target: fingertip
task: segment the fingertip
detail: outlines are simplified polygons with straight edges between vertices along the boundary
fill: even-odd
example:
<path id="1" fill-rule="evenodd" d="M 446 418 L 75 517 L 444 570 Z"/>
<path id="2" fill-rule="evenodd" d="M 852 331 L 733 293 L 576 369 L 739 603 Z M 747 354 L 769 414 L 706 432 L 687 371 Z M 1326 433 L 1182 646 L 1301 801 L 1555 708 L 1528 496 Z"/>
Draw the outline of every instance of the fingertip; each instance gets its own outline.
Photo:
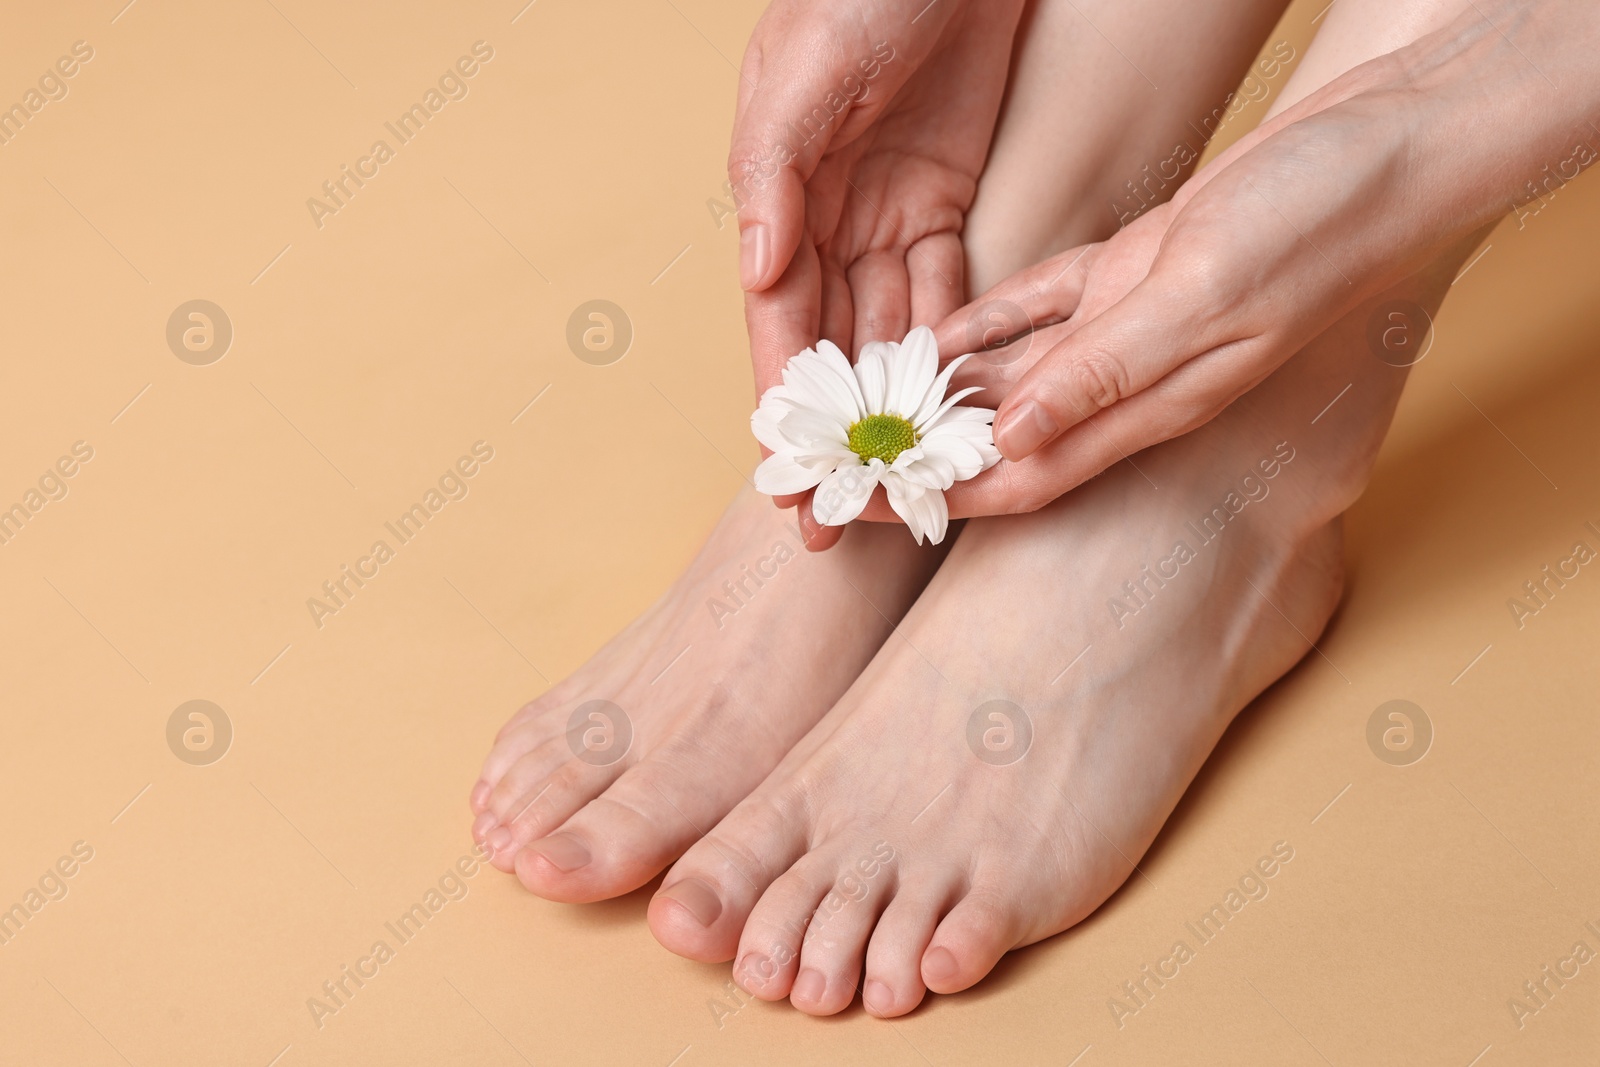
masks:
<path id="1" fill-rule="evenodd" d="M 831 548 L 838 543 L 843 534 L 844 526 L 830 526 L 819 523 L 814 517 L 809 496 L 800 507 L 798 513 L 799 530 L 805 548 L 811 552 L 821 552 Z"/>

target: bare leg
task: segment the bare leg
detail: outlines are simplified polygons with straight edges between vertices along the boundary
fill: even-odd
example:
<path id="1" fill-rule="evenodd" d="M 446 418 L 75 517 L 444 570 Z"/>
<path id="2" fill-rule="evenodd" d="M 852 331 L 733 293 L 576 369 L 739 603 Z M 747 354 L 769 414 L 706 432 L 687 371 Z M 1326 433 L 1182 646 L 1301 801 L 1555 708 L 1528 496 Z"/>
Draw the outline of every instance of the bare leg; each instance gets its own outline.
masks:
<path id="1" fill-rule="evenodd" d="M 661 601 L 570 677 L 516 713 L 498 735 L 471 796 L 474 835 L 494 847 L 494 863 L 540 895 L 559 900 L 596 900 L 629 891 L 647 882 L 753 789 L 858 676 L 931 576 L 944 553 L 917 549 L 903 528 L 860 524 L 836 548 L 818 555 L 801 551 L 791 515 L 747 494 L 732 505 L 693 564 Z M 1168 130 L 1187 123 L 1186 103 L 1238 80 L 1253 45 L 1218 57 L 1217 71 L 1195 62 L 1187 39 L 1171 34 L 1141 44 L 1140 61 L 1165 70 L 1162 95 L 1148 99 L 1119 98 L 1107 88 L 1137 73 L 1103 69 L 1121 61 L 1096 33 L 1095 24 L 1122 32 L 1136 11 L 1144 21 L 1165 18 L 1171 6 L 1183 11 L 1184 24 L 1225 39 L 1260 32 L 1282 0 L 1255 0 L 1239 6 L 1208 0 L 1192 8 L 1150 0 L 1078 0 L 1072 4 L 1040 2 L 1019 49 L 1025 65 L 1047 67 L 1058 91 L 1096 102 L 1052 118 L 1052 137 L 1124 153 L 1128 160 L 1163 153 Z M 1082 185 L 1055 182 L 1048 203 L 1062 207 L 1059 240 L 1088 241 L 1114 222 L 1107 207 L 1080 212 L 1073 207 L 1101 197 L 1099 170 L 1080 162 Z M 976 224 L 966 242 L 988 271 L 1020 268 L 1032 250 L 1015 242 L 1002 254 L 1000 217 L 994 225 Z M 1063 42 L 1077 42 L 1070 65 L 1052 68 L 1044 51 Z M 610 703 L 589 708 L 572 731 L 573 714 L 596 699 Z"/>
<path id="2" fill-rule="evenodd" d="M 1031 516 L 973 521 L 902 625 L 903 640 L 886 645 L 859 680 L 765 782 L 671 870 L 651 909 L 652 928 L 666 946 L 696 959 L 736 959 L 734 977 L 754 994 L 822 1015 L 842 1010 L 861 989 L 868 1012 L 903 1015 L 930 990 L 953 993 L 981 980 L 1005 952 L 1063 931 L 1096 909 L 1129 875 L 1235 713 L 1306 653 L 1336 606 L 1342 587 L 1339 515 L 1361 493 L 1405 378 L 1367 349 L 1363 308 L 1337 324 L 1208 426 L 1145 452 Z M 1305 68 L 1329 77 L 1344 69 L 1317 49 L 1356 63 L 1365 57 L 1357 21 L 1345 21 L 1308 55 Z M 1437 308 L 1456 264 L 1443 261 L 1390 293 Z M 697 914 L 682 903 L 715 901 Z"/>

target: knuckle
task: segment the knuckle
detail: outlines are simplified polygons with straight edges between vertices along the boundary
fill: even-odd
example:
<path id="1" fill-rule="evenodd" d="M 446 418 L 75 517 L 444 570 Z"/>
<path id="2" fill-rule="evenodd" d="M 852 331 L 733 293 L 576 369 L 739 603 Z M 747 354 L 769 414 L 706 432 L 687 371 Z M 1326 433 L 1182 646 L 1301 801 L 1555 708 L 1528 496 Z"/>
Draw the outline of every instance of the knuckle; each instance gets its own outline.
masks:
<path id="1" fill-rule="evenodd" d="M 1068 405 L 1076 405 L 1076 398 L 1080 398 L 1098 409 L 1108 408 L 1132 392 L 1127 370 L 1121 360 L 1107 353 L 1091 351 L 1069 363 L 1066 369 L 1064 399 Z M 1080 412 L 1067 412 L 1066 414 L 1083 414 Z"/>

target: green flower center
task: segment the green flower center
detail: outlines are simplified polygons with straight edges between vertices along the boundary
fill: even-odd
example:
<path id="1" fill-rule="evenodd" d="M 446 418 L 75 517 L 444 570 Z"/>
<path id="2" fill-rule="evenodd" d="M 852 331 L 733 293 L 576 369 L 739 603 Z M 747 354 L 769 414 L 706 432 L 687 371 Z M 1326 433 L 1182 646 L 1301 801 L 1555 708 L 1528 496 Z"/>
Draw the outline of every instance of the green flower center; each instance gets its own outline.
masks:
<path id="1" fill-rule="evenodd" d="M 890 414 L 869 415 L 850 426 L 847 431 L 849 448 L 864 460 L 876 458 L 887 464 L 892 463 L 901 452 L 917 444 L 917 435 L 913 424 L 901 416 Z"/>

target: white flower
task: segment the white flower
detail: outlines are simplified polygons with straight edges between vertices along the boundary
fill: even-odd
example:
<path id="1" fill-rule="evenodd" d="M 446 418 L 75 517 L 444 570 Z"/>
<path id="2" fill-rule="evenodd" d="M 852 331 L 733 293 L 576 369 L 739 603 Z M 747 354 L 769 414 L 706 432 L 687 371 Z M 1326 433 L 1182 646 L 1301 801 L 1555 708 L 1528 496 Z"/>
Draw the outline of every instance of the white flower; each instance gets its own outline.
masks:
<path id="1" fill-rule="evenodd" d="M 815 519 L 826 525 L 843 525 L 860 515 L 878 484 L 884 486 L 890 506 L 905 522 L 920 545 L 925 535 L 935 545 L 944 539 L 949 519 L 943 491 L 993 466 L 1001 458 L 993 442 L 991 409 L 956 405 L 979 387 L 944 396 L 951 377 L 966 355 L 939 371 L 937 345 L 929 327 L 913 329 L 903 342 L 866 343 L 854 367 L 837 347 L 826 340 L 792 358 L 783 370 L 783 383 L 767 390 L 751 419 L 754 436 L 773 453 L 755 470 L 755 488 L 769 495 L 793 494 L 816 488 L 812 506 Z"/>

